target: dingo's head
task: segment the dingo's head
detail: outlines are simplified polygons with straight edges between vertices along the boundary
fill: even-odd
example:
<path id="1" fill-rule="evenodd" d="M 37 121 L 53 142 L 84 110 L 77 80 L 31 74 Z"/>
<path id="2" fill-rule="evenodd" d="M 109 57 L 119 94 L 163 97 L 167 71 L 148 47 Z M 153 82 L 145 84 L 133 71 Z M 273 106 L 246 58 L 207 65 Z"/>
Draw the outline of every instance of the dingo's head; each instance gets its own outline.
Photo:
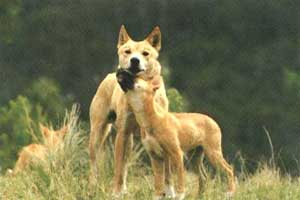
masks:
<path id="1" fill-rule="evenodd" d="M 48 128 L 41 124 L 40 123 L 40 127 L 44 140 L 45 144 L 50 147 L 54 147 L 63 142 L 63 139 L 68 130 L 68 128 L 69 127 L 65 126 L 58 130 L 52 130 Z"/>
<path id="2" fill-rule="evenodd" d="M 125 29 L 124 25 L 122 25 L 120 30 L 118 43 L 117 48 L 118 46 L 119 64 L 119 69 L 125 69 L 136 75 L 148 74 L 147 75 L 153 76 L 153 74 L 160 74 L 160 65 L 157 60 L 161 46 L 161 33 L 159 27 L 155 27 L 153 31 L 142 41 L 136 41 L 132 40 Z"/>
<path id="3" fill-rule="evenodd" d="M 161 79 L 162 78 L 158 77 L 147 81 L 141 78 L 136 78 L 134 79 L 133 88 L 128 90 L 126 94 L 127 99 L 129 104 L 133 110 L 135 114 L 141 112 L 145 112 L 145 109 L 150 108 L 151 108 L 151 104 L 152 106 L 154 102 L 154 96 L 157 89 L 159 89 L 161 83 Z"/>
<path id="4" fill-rule="evenodd" d="M 153 98 L 155 93 L 157 89 L 159 89 L 161 81 L 159 76 L 155 79 L 146 81 L 140 78 L 136 78 L 134 81 L 133 88 L 129 90 L 128 89 L 127 95 L 129 98 L 130 99 L 136 99 L 141 101 L 145 101 L 145 99 Z"/>

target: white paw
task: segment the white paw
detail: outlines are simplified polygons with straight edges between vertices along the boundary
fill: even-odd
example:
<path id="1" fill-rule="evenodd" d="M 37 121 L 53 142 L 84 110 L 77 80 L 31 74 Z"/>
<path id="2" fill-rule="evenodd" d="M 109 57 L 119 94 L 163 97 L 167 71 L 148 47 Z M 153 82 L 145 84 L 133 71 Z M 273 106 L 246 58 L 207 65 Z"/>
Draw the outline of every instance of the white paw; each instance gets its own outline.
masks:
<path id="1" fill-rule="evenodd" d="M 121 192 L 113 192 L 112 194 L 112 198 L 113 200 L 117 200 L 122 199 L 123 195 Z"/>
<path id="2" fill-rule="evenodd" d="M 234 193 L 235 192 L 229 191 L 225 193 L 226 198 L 232 198 Z"/>
<path id="3" fill-rule="evenodd" d="M 113 192 L 112 195 L 112 199 L 117 200 L 122 199 L 124 195 L 126 195 L 128 192 L 126 185 L 125 187 L 123 186 L 122 190 L 119 192 Z"/>
<path id="4" fill-rule="evenodd" d="M 8 175 L 12 175 L 13 174 L 13 170 L 12 169 L 8 169 L 7 172 Z"/>
<path id="5" fill-rule="evenodd" d="M 129 192 L 128 191 L 126 184 L 124 184 L 122 188 L 121 194 L 124 195 L 125 195 Z"/>
<path id="6" fill-rule="evenodd" d="M 166 185 L 168 186 L 165 186 L 165 197 L 169 199 L 174 199 L 176 195 L 175 193 L 174 186 L 170 185 Z"/>
<path id="7" fill-rule="evenodd" d="M 161 200 L 165 197 L 164 196 L 158 195 L 154 195 L 153 200 Z"/>
<path id="8" fill-rule="evenodd" d="M 185 193 L 178 193 L 176 196 L 176 200 L 183 200 L 185 197 Z"/>

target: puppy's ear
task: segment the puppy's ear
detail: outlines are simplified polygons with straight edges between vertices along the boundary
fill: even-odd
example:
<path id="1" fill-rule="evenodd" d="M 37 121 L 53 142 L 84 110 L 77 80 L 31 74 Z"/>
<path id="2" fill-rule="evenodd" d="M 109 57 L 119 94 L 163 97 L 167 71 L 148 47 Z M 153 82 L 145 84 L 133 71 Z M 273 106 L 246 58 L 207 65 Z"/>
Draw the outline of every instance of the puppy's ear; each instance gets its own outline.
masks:
<path id="1" fill-rule="evenodd" d="M 160 29 L 157 25 L 153 30 L 148 36 L 146 39 L 151 45 L 152 46 L 158 51 L 160 51 L 161 47 L 161 34 Z"/>
<path id="2" fill-rule="evenodd" d="M 59 135 L 63 137 L 68 131 L 68 126 L 66 125 L 64 126 L 60 129 L 57 131 L 56 131 Z"/>
<path id="3" fill-rule="evenodd" d="M 50 134 L 50 130 L 42 124 L 40 122 L 39 126 L 40 124 L 40 129 L 42 134 L 44 138 L 48 138 Z"/>
<path id="4" fill-rule="evenodd" d="M 156 76 L 156 78 L 155 76 L 151 82 L 153 91 L 155 92 L 156 90 L 160 88 L 161 84 L 161 80 L 160 76 Z"/>
<path id="5" fill-rule="evenodd" d="M 118 48 L 124 44 L 131 39 L 126 30 L 124 25 L 122 25 L 120 29 L 119 35 L 117 48 Z"/>

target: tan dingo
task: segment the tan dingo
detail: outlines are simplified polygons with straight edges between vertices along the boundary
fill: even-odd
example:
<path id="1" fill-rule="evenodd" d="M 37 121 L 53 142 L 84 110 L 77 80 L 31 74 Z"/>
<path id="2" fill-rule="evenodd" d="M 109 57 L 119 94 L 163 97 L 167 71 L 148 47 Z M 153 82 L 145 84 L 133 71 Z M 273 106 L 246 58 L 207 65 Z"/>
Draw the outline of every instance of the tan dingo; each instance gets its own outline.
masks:
<path id="1" fill-rule="evenodd" d="M 101 150 L 106 137 L 110 130 L 112 121 L 113 123 L 114 121 L 117 129 L 117 135 L 115 143 L 115 168 L 113 192 L 117 196 L 121 195 L 124 192 L 126 192 L 126 159 L 131 150 L 132 142 L 132 133 L 137 131 L 139 128 L 133 115 L 129 107 L 123 91 L 117 81 L 116 73 L 112 73 L 107 75 L 103 81 L 100 84 L 90 106 L 90 128 L 91 128 L 89 144 L 90 162 L 91 167 L 90 180 L 92 183 L 97 180 L 98 172 L 97 168 L 98 152 Z M 145 80 L 150 80 L 156 77 L 160 77 L 161 70 L 161 66 L 157 59 L 161 48 L 161 33 L 159 28 L 157 26 L 144 41 L 134 41 L 131 39 L 126 31 L 123 25 L 120 30 L 117 48 L 118 48 L 119 63 L 118 70 L 127 70 L 135 76 L 139 76 Z M 164 110 L 168 110 L 168 103 L 163 82 L 161 82 L 161 86 L 154 97 L 157 102 Z"/>
<path id="2" fill-rule="evenodd" d="M 154 101 L 155 92 L 160 86 L 160 82 L 155 80 L 147 81 L 137 78 L 132 89 L 127 91 L 126 95 L 128 102 L 132 109 L 141 128 L 142 137 L 142 141 L 151 158 L 155 179 L 155 199 L 159 199 L 163 198 L 164 191 L 163 188 L 164 184 L 163 180 L 164 176 L 163 171 L 164 161 L 166 157 L 170 158 L 171 167 L 174 167 L 177 176 L 176 199 L 184 199 L 184 175 L 183 152 L 202 146 L 205 154 L 213 165 L 222 169 L 226 173 L 228 180 L 228 194 L 231 195 L 235 192 L 235 183 L 233 170 L 231 166 L 227 163 L 223 157 L 221 146 L 221 131 L 217 123 L 212 119 L 206 115 L 195 113 L 171 113 L 167 111 Z"/>
<path id="3" fill-rule="evenodd" d="M 63 142 L 64 135 L 66 134 L 67 130 L 67 126 L 64 127 L 59 130 L 53 131 L 55 130 L 51 130 L 46 127 L 42 125 L 40 125 L 41 131 L 43 135 L 43 138 L 45 143 L 43 144 L 31 144 L 27 146 L 23 147 L 19 154 L 19 156 L 14 169 L 12 170 L 8 170 L 8 173 L 12 174 L 16 174 L 22 171 L 27 167 L 33 164 L 35 164 L 40 163 L 40 162 L 45 160 L 47 153 L 54 151 L 56 147 Z"/>

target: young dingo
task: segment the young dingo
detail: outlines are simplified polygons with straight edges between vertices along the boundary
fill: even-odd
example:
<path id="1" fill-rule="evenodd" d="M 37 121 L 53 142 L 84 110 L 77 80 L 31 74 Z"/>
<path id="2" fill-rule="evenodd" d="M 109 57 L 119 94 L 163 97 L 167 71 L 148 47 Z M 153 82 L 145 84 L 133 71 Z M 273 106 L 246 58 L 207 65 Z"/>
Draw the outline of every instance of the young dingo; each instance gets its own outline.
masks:
<path id="1" fill-rule="evenodd" d="M 63 142 L 64 135 L 66 134 L 67 130 L 67 126 L 64 127 L 59 130 L 53 131 L 55 130 L 51 130 L 46 127 L 42 125 L 40 125 L 41 131 L 42 132 L 45 144 L 31 144 L 27 146 L 23 147 L 19 154 L 19 157 L 13 170 L 8 170 L 8 173 L 12 174 L 16 174 L 24 170 L 24 169 L 32 164 L 38 163 L 44 160 L 45 160 L 47 154 L 51 151 L 55 150 L 56 147 Z"/>
<path id="2" fill-rule="evenodd" d="M 89 144 L 90 161 L 91 169 L 90 178 L 91 184 L 97 180 L 98 173 L 97 166 L 98 154 L 103 145 L 111 127 L 111 123 L 115 121 L 117 132 L 115 144 L 115 167 L 113 193 L 117 196 L 121 195 L 124 192 L 126 192 L 126 159 L 131 150 L 132 142 L 132 133 L 139 130 L 138 126 L 125 98 L 124 93 L 117 81 L 116 73 L 110 73 L 106 77 L 99 86 L 90 106 L 90 126 L 91 128 Z M 119 33 L 118 50 L 119 62 L 118 71 L 127 70 L 135 76 L 138 76 L 145 80 L 150 80 L 156 77 L 160 77 L 161 69 L 161 65 L 157 59 L 161 48 L 161 33 L 159 28 L 157 26 L 144 41 L 136 41 L 132 40 L 123 26 L 122 26 Z M 155 100 L 164 110 L 168 110 L 168 102 L 163 82 L 161 82 L 161 87 L 156 91 Z M 125 82 L 122 87 L 126 88 L 127 83 Z"/>
<path id="3" fill-rule="evenodd" d="M 226 173 L 228 180 L 228 194 L 230 195 L 234 193 L 235 189 L 235 183 L 233 170 L 231 166 L 227 163 L 223 157 L 221 146 L 221 131 L 217 123 L 212 119 L 206 115 L 195 113 L 171 113 L 161 108 L 161 106 L 154 101 L 155 92 L 160 86 L 160 81 L 155 80 L 147 81 L 137 78 L 135 80 L 131 90 L 126 93 L 127 100 L 133 111 L 137 121 L 141 129 L 142 141 L 151 158 L 152 165 L 154 173 L 155 187 L 155 199 L 161 199 L 164 193 L 163 188 L 163 177 L 164 179 L 163 170 L 165 156 L 170 157 L 170 162 L 176 173 L 178 183 L 176 189 L 176 199 L 184 199 L 184 175 L 183 152 L 202 146 L 205 154 L 213 165 L 221 168 Z"/>

